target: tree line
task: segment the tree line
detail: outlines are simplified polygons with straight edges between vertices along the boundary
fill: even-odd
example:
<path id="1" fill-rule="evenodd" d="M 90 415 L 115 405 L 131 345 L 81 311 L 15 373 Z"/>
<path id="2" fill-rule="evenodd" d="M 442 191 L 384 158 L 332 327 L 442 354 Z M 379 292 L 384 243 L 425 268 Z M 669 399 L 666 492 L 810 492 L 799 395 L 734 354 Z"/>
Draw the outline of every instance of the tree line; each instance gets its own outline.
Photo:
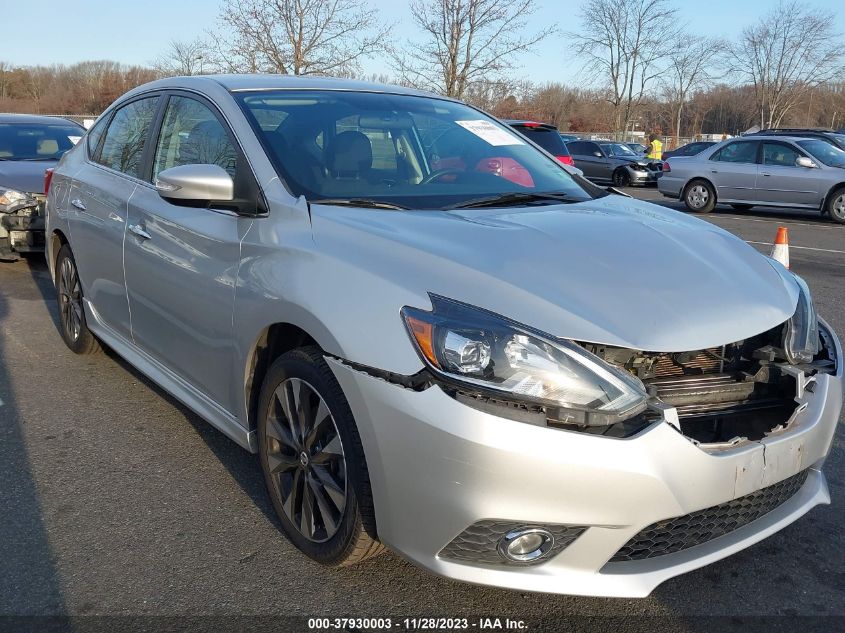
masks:
<path id="1" fill-rule="evenodd" d="M 96 114 L 129 88 L 161 76 L 227 72 L 258 72 L 362 78 L 417 87 L 467 101 L 499 116 L 543 119 L 565 130 L 622 133 L 638 130 L 672 136 L 693 136 L 701 132 L 735 133 L 749 127 L 800 126 L 845 127 L 845 68 L 832 13 L 794 0 L 783 0 L 732 40 L 706 36 L 681 23 L 675 0 L 587 0 L 569 31 L 555 24 L 531 24 L 538 0 L 409 0 L 408 15 L 418 36 L 400 43 L 391 39 L 391 28 L 365 0 L 225 0 L 213 29 L 193 41 L 174 41 L 150 67 L 128 66 L 105 60 L 68 65 L 13 67 L 0 61 L 0 111 Z M 531 82 L 516 61 L 548 38 L 560 39 L 560 56 L 569 55 L 582 66 L 575 85 Z M 376 57 L 390 60 L 391 74 L 364 76 L 365 60 Z"/>

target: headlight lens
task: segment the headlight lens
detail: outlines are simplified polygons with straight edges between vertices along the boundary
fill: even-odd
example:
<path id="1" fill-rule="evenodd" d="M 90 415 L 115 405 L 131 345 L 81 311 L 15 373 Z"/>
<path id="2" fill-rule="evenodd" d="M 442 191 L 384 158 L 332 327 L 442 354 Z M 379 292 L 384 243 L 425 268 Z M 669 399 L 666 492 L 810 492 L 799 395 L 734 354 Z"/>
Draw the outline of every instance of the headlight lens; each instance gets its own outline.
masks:
<path id="1" fill-rule="evenodd" d="M 438 376 L 499 398 L 524 401 L 554 408 L 557 419 L 564 423 L 583 426 L 604 426 L 625 420 L 645 409 L 647 396 L 644 386 L 636 377 L 603 361 L 570 341 L 556 340 L 486 311 L 441 297 L 432 296 L 434 312 L 405 307 L 401 312 L 411 338 L 424 361 Z"/>
<path id="2" fill-rule="evenodd" d="M 16 190 L 0 187 L 0 213 L 12 213 L 25 208 L 37 206 L 37 200 L 30 195 Z"/>
<path id="3" fill-rule="evenodd" d="M 793 275 L 799 287 L 799 298 L 795 313 L 786 324 L 784 328 L 783 346 L 787 359 L 790 363 L 810 363 L 820 351 L 818 319 L 809 289 L 805 281 L 797 275 Z"/>

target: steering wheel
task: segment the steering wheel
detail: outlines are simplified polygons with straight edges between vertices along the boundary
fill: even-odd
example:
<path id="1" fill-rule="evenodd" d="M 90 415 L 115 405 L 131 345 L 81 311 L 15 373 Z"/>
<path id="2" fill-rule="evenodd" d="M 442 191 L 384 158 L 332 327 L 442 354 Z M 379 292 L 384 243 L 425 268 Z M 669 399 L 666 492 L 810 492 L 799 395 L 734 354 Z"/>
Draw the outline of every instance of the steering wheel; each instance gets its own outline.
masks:
<path id="1" fill-rule="evenodd" d="M 453 168 L 437 170 L 422 180 L 419 184 L 429 184 L 440 178 L 444 176 L 453 174 L 456 175 L 461 175 L 465 173 L 465 170 Z"/>

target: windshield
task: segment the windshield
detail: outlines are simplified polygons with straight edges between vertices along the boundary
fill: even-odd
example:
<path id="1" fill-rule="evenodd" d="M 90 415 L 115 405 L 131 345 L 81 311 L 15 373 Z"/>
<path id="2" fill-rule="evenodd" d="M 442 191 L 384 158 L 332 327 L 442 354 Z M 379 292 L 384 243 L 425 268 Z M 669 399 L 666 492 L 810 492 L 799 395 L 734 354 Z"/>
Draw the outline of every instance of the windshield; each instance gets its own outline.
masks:
<path id="1" fill-rule="evenodd" d="M 803 140 L 797 141 L 797 144 L 807 151 L 814 157 L 826 165 L 837 167 L 845 167 L 845 152 L 828 142 L 816 138 L 811 140 Z"/>
<path id="2" fill-rule="evenodd" d="M 82 128 L 68 124 L 45 125 L 41 124 L 16 124 L 0 123 L 0 160 L 20 161 L 57 160 L 68 150 L 76 144 L 85 132 Z"/>
<path id="3" fill-rule="evenodd" d="M 631 157 L 636 158 L 637 154 L 626 145 L 619 143 L 613 143 L 609 144 L 602 144 L 602 147 L 606 154 L 612 156 Z"/>
<path id="4" fill-rule="evenodd" d="M 444 208 L 511 193 L 563 193 L 569 202 L 591 199 L 587 182 L 569 175 L 560 163 L 535 149 L 517 131 L 463 104 L 429 97 L 343 91 L 283 90 L 236 94 L 275 166 L 294 195 L 303 195 L 310 200 L 369 200 L 414 209 Z"/>

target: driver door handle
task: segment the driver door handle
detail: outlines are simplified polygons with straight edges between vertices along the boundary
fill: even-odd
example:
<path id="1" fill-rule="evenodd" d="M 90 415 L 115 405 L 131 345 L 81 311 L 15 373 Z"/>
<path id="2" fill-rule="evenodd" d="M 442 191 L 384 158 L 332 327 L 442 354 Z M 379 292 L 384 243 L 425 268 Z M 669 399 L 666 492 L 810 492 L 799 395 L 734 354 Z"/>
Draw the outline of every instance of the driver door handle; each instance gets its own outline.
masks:
<path id="1" fill-rule="evenodd" d="M 144 229 L 140 224 L 132 224 L 128 226 L 129 231 L 138 237 L 145 240 L 151 239 L 151 235 L 147 232 Z"/>
<path id="2" fill-rule="evenodd" d="M 77 209 L 81 211 L 85 211 L 86 209 L 85 205 L 84 204 L 80 199 L 76 198 L 72 200 L 71 201 L 71 205 Z"/>

